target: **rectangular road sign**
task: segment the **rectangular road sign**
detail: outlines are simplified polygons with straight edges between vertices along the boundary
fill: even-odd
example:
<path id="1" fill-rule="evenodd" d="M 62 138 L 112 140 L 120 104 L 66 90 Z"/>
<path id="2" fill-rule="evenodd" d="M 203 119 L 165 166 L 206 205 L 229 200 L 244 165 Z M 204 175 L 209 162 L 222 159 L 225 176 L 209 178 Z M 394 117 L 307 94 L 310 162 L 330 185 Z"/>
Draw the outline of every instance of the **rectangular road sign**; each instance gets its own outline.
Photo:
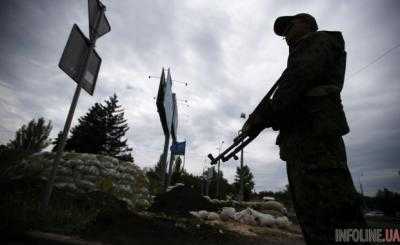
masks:
<path id="1" fill-rule="evenodd" d="M 109 23 L 105 15 L 105 6 L 98 0 L 88 0 L 89 20 L 89 27 L 90 39 L 92 40 L 96 39 L 109 32 L 110 32 L 111 28 Z M 96 29 L 96 27 L 98 21 L 98 25 Z"/>
<path id="2" fill-rule="evenodd" d="M 80 82 L 82 72 L 83 74 L 81 87 L 91 95 L 93 95 L 101 63 L 102 60 L 95 50 L 93 49 L 89 56 L 88 55 L 90 43 L 89 39 L 87 39 L 79 28 L 76 24 L 74 24 L 65 47 L 61 58 L 59 64 L 60 69 L 61 69 L 76 82 L 79 84 Z M 85 64 L 87 58 L 88 58 L 88 62 L 86 71 L 83 71 Z"/>

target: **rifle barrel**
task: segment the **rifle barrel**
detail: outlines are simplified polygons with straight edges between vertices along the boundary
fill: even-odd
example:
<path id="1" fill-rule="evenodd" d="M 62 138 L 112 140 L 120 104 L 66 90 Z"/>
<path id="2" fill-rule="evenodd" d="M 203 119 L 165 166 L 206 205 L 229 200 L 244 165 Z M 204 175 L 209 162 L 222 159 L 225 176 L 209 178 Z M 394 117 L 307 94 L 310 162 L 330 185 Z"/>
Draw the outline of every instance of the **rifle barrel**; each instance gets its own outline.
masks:
<path id="1" fill-rule="evenodd" d="M 233 144 L 231 145 L 225 150 L 215 158 L 210 153 L 208 156 L 211 161 L 211 165 L 215 165 L 218 161 L 222 160 L 224 162 L 228 161 L 231 158 L 235 156 L 237 152 L 241 150 L 251 142 L 255 137 L 251 137 L 246 135 L 239 135 L 236 139 L 235 137 Z"/>
<path id="2" fill-rule="evenodd" d="M 254 137 L 250 137 L 248 138 L 244 141 L 242 141 L 240 145 L 236 148 L 228 155 L 223 157 L 222 160 L 224 162 L 228 161 L 229 159 L 233 157 L 240 151 L 245 147 L 252 141 L 253 141 Z"/>

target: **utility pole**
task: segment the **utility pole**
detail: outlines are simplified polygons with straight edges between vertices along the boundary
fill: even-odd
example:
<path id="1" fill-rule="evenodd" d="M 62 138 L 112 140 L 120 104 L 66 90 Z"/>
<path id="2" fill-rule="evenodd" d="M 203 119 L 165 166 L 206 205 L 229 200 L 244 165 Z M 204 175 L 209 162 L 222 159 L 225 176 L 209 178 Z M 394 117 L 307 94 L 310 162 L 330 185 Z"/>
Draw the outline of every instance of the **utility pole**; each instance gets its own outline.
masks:
<path id="1" fill-rule="evenodd" d="M 219 199 L 220 191 L 220 164 L 221 160 L 218 161 L 217 174 L 217 183 L 216 194 L 216 198 Z M 219 155 L 221 152 L 222 146 L 224 142 L 225 141 L 221 141 L 220 145 L 217 149 L 219 150 Z"/>
<path id="2" fill-rule="evenodd" d="M 243 164 L 244 160 L 243 158 L 244 152 L 243 154 L 243 149 L 241 150 L 240 165 L 240 186 L 239 197 L 239 201 L 243 201 L 244 193 L 244 181 L 243 176 L 244 178 L 243 173 Z"/>
<path id="3" fill-rule="evenodd" d="M 208 167 L 207 171 L 205 184 L 205 196 L 209 196 L 209 183 L 210 185 L 209 173 L 210 169 Z"/>
<path id="4" fill-rule="evenodd" d="M 243 174 L 244 156 L 244 149 L 241 150 L 240 163 L 240 184 L 239 197 L 239 201 L 243 201 L 244 193 L 244 178 Z M 246 117 L 245 113 L 241 113 L 241 118 L 243 119 L 247 118 Z M 240 134 L 240 131 L 237 133 Z"/>
<path id="5" fill-rule="evenodd" d="M 200 191 L 201 195 L 204 196 L 204 176 L 205 172 L 204 171 L 204 167 L 203 169 L 201 178 Z"/>
<path id="6" fill-rule="evenodd" d="M 368 208 L 366 204 L 364 196 L 364 192 L 361 178 L 363 176 L 363 172 L 361 172 L 360 177 L 360 191 L 363 207 L 364 211 L 365 210 L 369 209 Z"/>
<path id="7" fill-rule="evenodd" d="M 204 166 L 206 166 L 206 158 L 205 156 L 203 164 L 203 168 L 201 182 L 201 193 L 204 197 L 206 194 L 206 188 L 207 176 L 208 178 L 207 173 L 206 169 L 208 169 Z"/>

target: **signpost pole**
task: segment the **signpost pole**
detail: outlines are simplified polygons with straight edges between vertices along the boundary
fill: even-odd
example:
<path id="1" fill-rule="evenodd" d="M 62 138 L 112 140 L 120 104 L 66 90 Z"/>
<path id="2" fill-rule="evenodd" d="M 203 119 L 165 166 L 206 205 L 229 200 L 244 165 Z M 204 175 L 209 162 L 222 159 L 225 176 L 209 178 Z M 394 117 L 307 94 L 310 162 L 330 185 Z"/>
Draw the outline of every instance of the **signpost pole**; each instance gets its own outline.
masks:
<path id="1" fill-rule="evenodd" d="M 186 169 L 185 168 L 186 154 L 186 138 L 185 140 L 185 146 L 184 157 L 182 170 Z"/>
<path id="2" fill-rule="evenodd" d="M 63 151 L 65 146 L 66 140 L 71 124 L 73 116 L 78 100 L 80 94 L 81 88 L 80 84 L 78 84 L 76 88 L 72 102 L 69 111 L 64 127 L 62 136 L 61 141 L 58 146 L 56 156 L 53 162 L 53 164 L 49 178 L 46 185 L 45 191 L 43 195 L 43 199 L 41 205 L 41 211 L 45 211 L 47 209 L 52 192 L 58 164 L 62 156 Z"/>
<path id="3" fill-rule="evenodd" d="M 185 168 L 186 154 L 186 148 L 185 150 L 184 157 L 182 170 L 186 169 Z"/>
<path id="4" fill-rule="evenodd" d="M 161 182 L 163 186 L 164 191 L 168 190 L 167 189 L 167 183 L 165 177 L 166 177 L 166 173 L 167 159 L 168 155 L 169 137 L 170 137 L 168 133 L 167 135 L 165 135 L 164 149 L 163 152 L 162 164 L 163 172 L 161 178 Z"/>
<path id="5" fill-rule="evenodd" d="M 74 113 L 79 97 L 81 89 L 81 85 L 85 77 L 85 73 L 88 68 L 89 64 L 89 60 L 90 56 L 94 50 L 95 44 L 97 38 L 94 37 L 89 46 L 87 55 L 84 64 L 80 73 L 80 77 L 79 82 L 76 88 L 72 102 L 69 111 L 64 127 L 62 136 L 60 144 L 58 146 L 56 156 L 54 159 L 52 169 L 49 177 L 44 191 L 40 208 L 41 212 L 43 212 L 47 210 L 51 196 L 54 184 L 57 168 L 62 156 L 68 134 L 72 121 Z M 97 30 L 99 26 L 102 14 L 104 13 L 105 9 L 103 6 L 100 11 L 101 11 L 100 15 L 96 21 L 95 30 Z"/>
<path id="6" fill-rule="evenodd" d="M 172 172 L 172 167 L 175 155 L 171 149 L 171 151 L 170 160 L 168 170 L 168 174 L 167 187 L 171 184 Z M 175 142 L 173 140 L 172 145 L 173 145 L 177 142 Z"/>

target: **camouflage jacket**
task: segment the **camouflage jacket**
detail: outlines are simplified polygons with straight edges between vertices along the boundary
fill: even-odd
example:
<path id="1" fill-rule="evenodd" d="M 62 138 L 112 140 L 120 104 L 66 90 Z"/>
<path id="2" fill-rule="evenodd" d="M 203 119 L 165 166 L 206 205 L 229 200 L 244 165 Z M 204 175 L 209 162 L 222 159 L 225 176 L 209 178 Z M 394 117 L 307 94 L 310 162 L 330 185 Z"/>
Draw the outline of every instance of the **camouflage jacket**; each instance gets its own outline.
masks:
<path id="1" fill-rule="evenodd" d="M 278 87 L 272 99 L 270 107 L 272 111 L 271 116 L 273 123 L 280 131 L 277 141 L 278 145 L 300 140 L 310 137 L 341 136 L 349 132 L 349 129 L 343 109 L 340 96 L 341 91 L 343 86 L 346 63 L 346 53 L 344 49 L 344 41 L 340 32 L 318 31 L 307 35 L 300 40 L 294 47 L 290 47 L 287 67 L 279 79 L 278 83 Z"/>

